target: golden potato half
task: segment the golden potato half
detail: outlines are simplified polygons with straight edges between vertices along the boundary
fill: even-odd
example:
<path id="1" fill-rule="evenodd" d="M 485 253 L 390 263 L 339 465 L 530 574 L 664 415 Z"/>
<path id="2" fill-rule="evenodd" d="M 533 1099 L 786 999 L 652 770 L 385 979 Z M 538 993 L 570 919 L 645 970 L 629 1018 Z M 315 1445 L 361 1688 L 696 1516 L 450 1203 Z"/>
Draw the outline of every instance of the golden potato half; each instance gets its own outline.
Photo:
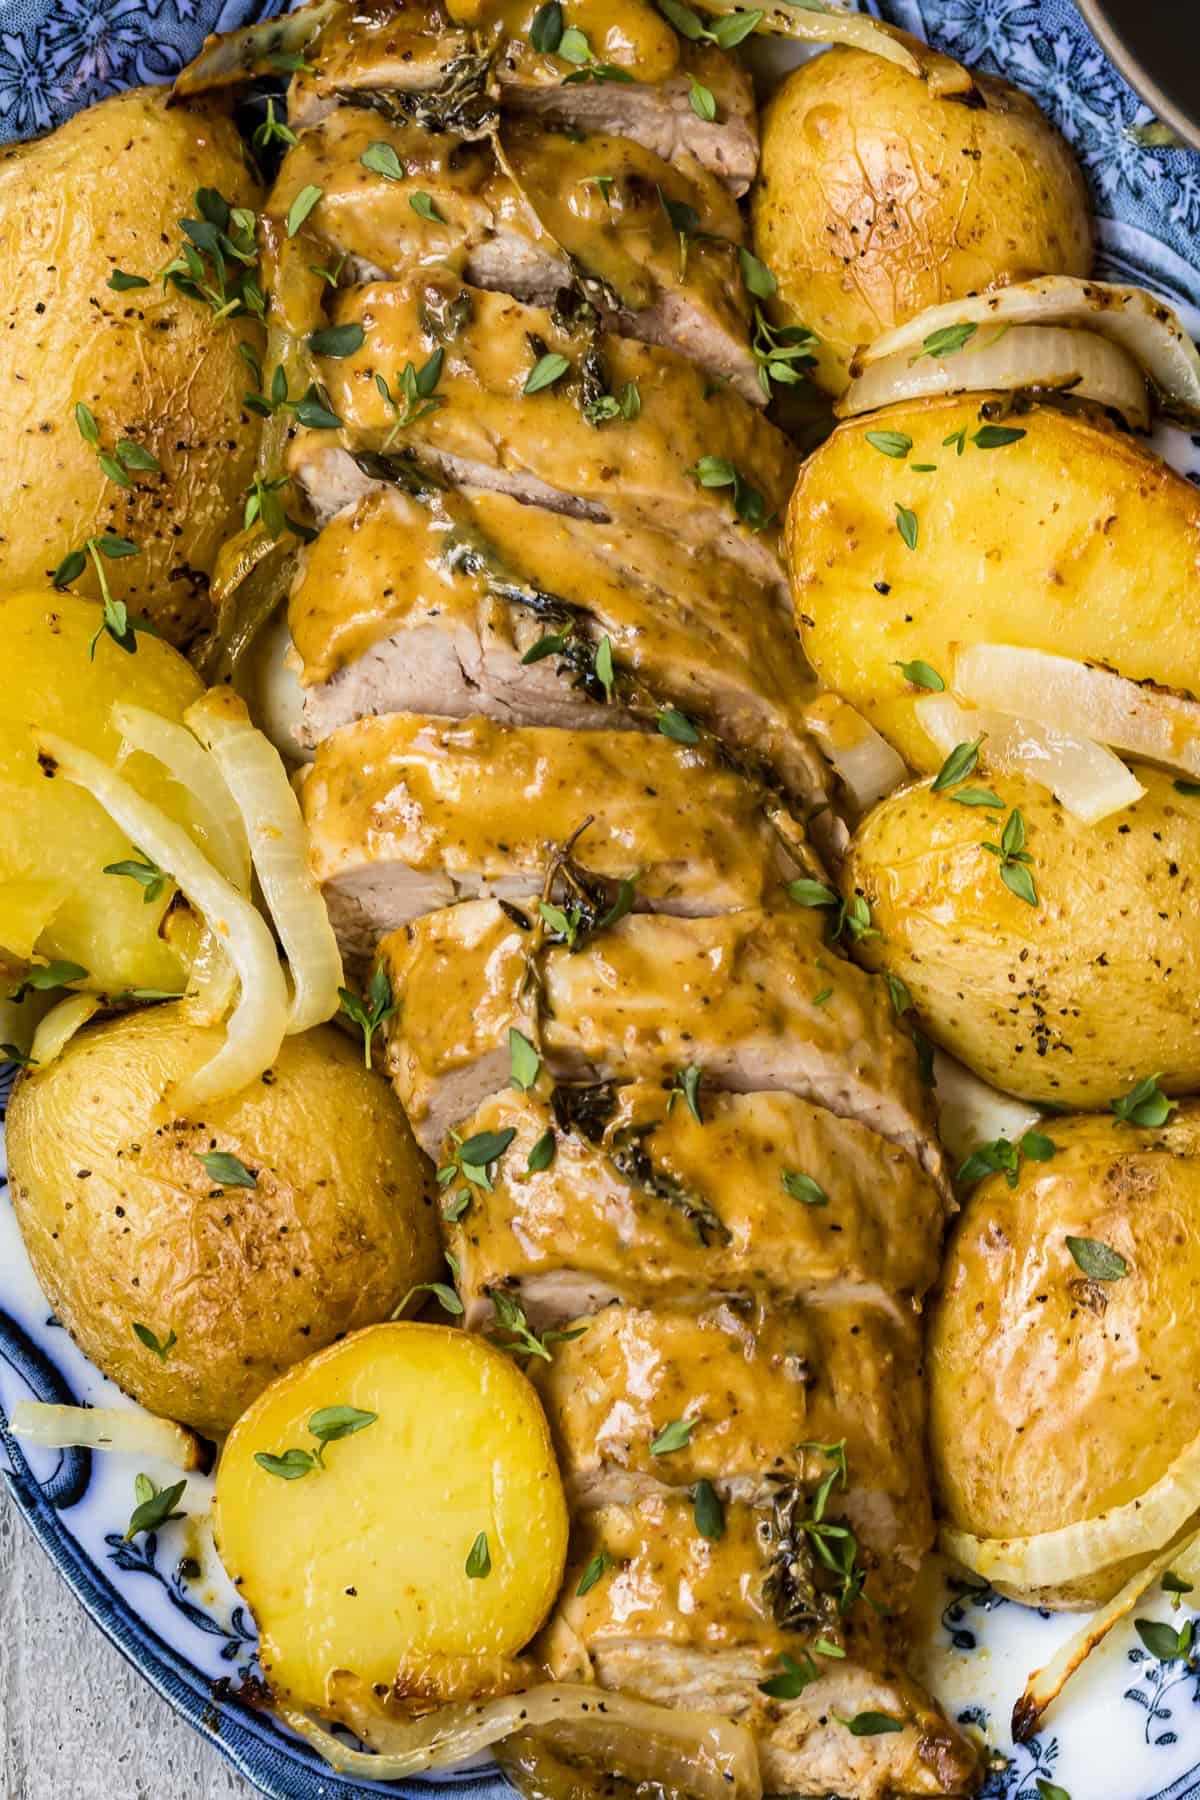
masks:
<path id="1" fill-rule="evenodd" d="M 221 1434 L 279 1372 L 346 1332 L 388 1317 L 412 1284 L 429 1279 L 440 1261 L 430 1172 L 384 1079 L 363 1069 L 360 1049 L 333 1027 L 287 1038 L 277 1062 L 258 1084 L 207 1109 L 202 1123 L 156 1116 L 166 1088 L 214 1051 L 221 1033 L 187 1024 L 177 1006 L 164 1006 L 84 1029 L 51 1066 L 20 1078 L 6 1120 L 13 1203 L 32 1265 L 55 1313 L 88 1357 L 146 1407 L 210 1435 Z M 134 1329 L 139 1325 L 172 1345 L 161 1357 Z M 241 1185 L 237 1164 L 251 1174 L 253 1186 Z"/>
<path id="2" fill-rule="evenodd" d="M 513 1360 L 481 1338 L 441 1325 L 387 1324 L 357 1333 L 285 1374 L 265 1391 L 234 1428 L 219 1465 L 214 1521 L 217 1550 L 257 1620 L 263 1671 L 276 1694 L 337 1718 L 343 1701 L 375 1698 L 375 1710 L 448 1698 L 470 1669 L 476 1693 L 531 1639 L 545 1619 L 560 1583 L 567 1549 L 568 1513 L 537 1393 Z M 349 1435 L 321 1444 L 331 1408 L 352 1409 L 333 1418 L 352 1427 Z"/>
<path id="3" fill-rule="evenodd" d="M 1168 775 L 1139 765 L 1136 772 L 1146 791 L 1137 803 L 1093 825 L 1074 819 L 1045 788 L 1017 776 L 978 777 L 968 785 L 996 793 L 1005 813 L 957 801 L 924 782 L 902 788 L 877 805 L 855 834 L 843 872 L 844 892 L 865 895 L 880 936 L 865 939 L 858 952 L 867 965 L 903 979 L 928 1034 L 995 1087 L 1031 1100 L 1101 1110 L 1148 1074 L 1159 1073 L 1163 1090 L 1181 1094 L 1200 1087 L 1200 891 L 1191 874 L 1200 864 L 1200 798 L 1181 795 Z M 1004 885 L 999 858 L 983 846 L 999 841 L 1004 816 L 1021 811 L 1037 906 L 1032 906 Z"/>
<path id="4" fill-rule="evenodd" d="M 1101 663 L 1130 678 L 1191 692 L 1198 684 L 1196 646 L 1200 638 L 1200 492 L 1131 437 L 1087 415 L 1038 404 L 1003 421 L 1023 436 L 988 449 L 976 443 L 988 404 L 1006 405 L 1010 396 L 980 394 L 899 405 L 844 423 L 803 465 L 788 514 L 787 543 L 795 611 L 805 651 L 821 680 L 865 714 L 915 768 L 934 772 L 942 760 L 913 712 L 921 695 L 897 665 L 924 659 L 949 682 L 955 644 L 1003 643 Z M 870 440 L 883 435 L 912 442 L 906 454 L 888 454 Z"/>
<path id="5" fill-rule="evenodd" d="M 4 646 L 4 689 L 0 711 L 0 948 L 19 964 L 33 954 L 74 963 L 88 972 L 83 985 L 112 994 L 129 988 L 180 989 L 185 978 L 179 959 L 158 934 L 174 891 L 169 881 L 147 904 L 148 888 L 133 878 L 104 874 L 107 867 L 137 860 L 131 843 L 90 795 L 63 780 L 48 780 L 38 760 L 35 730 L 56 732 L 113 764 L 122 744 L 109 716 L 115 702 L 135 704 L 176 722 L 204 690 L 200 679 L 181 655 L 150 635 L 139 635 L 133 656 L 103 634 L 88 654 L 102 614 L 95 604 L 71 594 L 41 590 L 0 594 L 0 639 Z M 122 770 L 135 789 L 202 840 L 199 817 L 186 792 L 150 757 L 135 754 Z"/>
<path id="6" fill-rule="evenodd" d="M 1200 1105 L 1190 1104 L 1159 1130 L 1143 1130 L 1110 1117 L 1050 1119 L 1041 1128 L 1058 1148 L 1049 1162 L 1024 1162 L 1015 1189 L 1000 1175 L 989 1176 L 970 1197 L 950 1244 L 941 1287 L 932 1309 L 929 1348 L 931 1448 L 941 1504 L 953 1525 L 985 1538 L 1026 1537 L 1094 1517 L 1144 1495 L 1198 1431 L 1195 1396 L 1200 1379 Z M 1037 1591 L 1038 1604 L 1075 1605 L 1108 1598 L 1132 1569 L 1124 1562 L 1055 1592 Z M 1067 1237 L 1107 1246 L 1128 1271 L 1117 1279 L 1091 1279 L 1072 1255 Z"/>
<path id="7" fill-rule="evenodd" d="M 816 377 L 835 394 L 846 386 L 854 350 L 934 304 L 1045 273 L 1088 275 L 1092 256 L 1092 229 L 1087 191 L 1071 149 L 1028 96 L 993 76 L 975 76 L 982 107 L 935 95 L 927 83 L 876 55 L 843 46 L 803 64 L 784 81 L 763 115 L 761 170 L 751 198 L 755 248 L 779 280 L 777 307 L 781 322 L 805 325 L 822 339 Z"/>
<path id="8" fill-rule="evenodd" d="M 180 219 L 197 219 L 196 190 L 215 189 L 233 206 L 255 206 L 256 192 L 234 126 L 213 107 L 169 107 L 167 88 L 132 89 L 83 110 L 48 137 L 0 149 L 0 435 L 5 447 L 5 513 L 0 529 L 0 584 L 44 583 L 66 555 L 98 532 L 112 532 L 139 545 L 139 553 L 105 563 L 110 590 L 177 643 L 187 643 L 210 618 L 207 582 L 220 541 L 239 523 L 240 498 L 253 473 L 259 427 L 241 400 L 251 382 L 237 345 L 244 339 L 261 352 L 263 334 L 250 317 L 216 320 L 212 308 L 157 279 L 183 242 Z M 96 449 L 110 453 L 124 440 L 150 453 L 161 471 L 130 467 L 124 489 L 105 476 Z M 90 409 L 98 428 L 98 447 L 86 443 L 75 418 L 78 402 Z M 144 278 L 148 284 L 116 291 L 108 284 L 115 271 Z M 80 592 L 99 594 L 91 568 L 77 583 Z"/>

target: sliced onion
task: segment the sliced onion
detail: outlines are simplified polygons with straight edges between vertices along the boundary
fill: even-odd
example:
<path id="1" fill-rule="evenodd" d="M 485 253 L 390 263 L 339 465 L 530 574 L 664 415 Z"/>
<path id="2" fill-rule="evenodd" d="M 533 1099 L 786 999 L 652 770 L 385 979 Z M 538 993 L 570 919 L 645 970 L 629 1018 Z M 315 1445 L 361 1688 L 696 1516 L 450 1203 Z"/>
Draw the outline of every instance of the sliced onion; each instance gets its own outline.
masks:
<path id="1" fill-rule="evenodd" d="M 681 1788 L 695 1800 L 761 1800 L 762 1789 L 754 1740 L 745 1728 L 722 1716 L 661 1707 L 584 1683 L 549 1683 L 489 1701 L 452 1705 L 410 1721 L 388 1720 L 387 1736 L 392 1748 L 381 1753 L 352 1750 L 290 1703 L 279 1702 L 276 1710 L 286 1724 L 315 1748 L 336 1771 L 375 1781 L 389 1781 L 458 1763 L 521 1730 L 549 1731 L 555 1740 L 589 1756 L 601 1767 L 615 1766 L 628 1777 Z"/>
<path id="2" fill-rule="evenodd" d="M 1000 773 L 1018 774 L 1052 790 L 1066 810 L 1085 823 L 1094 823 L 1136 802 L 1144 791 L 1128 767 L 1101 744 L 998 711 L 964 708 L 947 695 L 929 695 L 916 702 L 916 712 L 940 758 L 947 757 L 956 745 L 983 736 L 980 758 L 985 767 Z"/>
<path id="3" fill-rule="evenodd" d="M 172 878 L 225 948 L 241 982 L 238 1001 L 228 1025 L 224 1044 L 209 1061 L 184 1079 L 170 1097 L 181 1112 L 239 1090 L 258 1077 L 276 1058 L 285 1032 L 288 1010 L 287 988 L 270 931 L 254 907 L 215 868 L 180 827 L 95 756 L 52 733 L 37 734 L 38 748 L 57 763 L 57 774 L 87 790 L 134 843 Z"/>
<path id="4" fill-rule="evenodd" d="M 1019 326 L 997 333 L 985 326 L 974 341 L 945 358 L 923 355 L 916 359 L 906 351 L 872 363 L 853 381 L 837 405 L 838 416 L 853 417 L 898 402 L 957 392 L 1038 388 L 1067 391 L 1119 411 L 1131 426 L 1144 430 L 1150 425 L 1146 376 L 1126 349 L 1093 331 L 1051 326 Z"/>
<path id="5" fill-rule="evenodd" d="M 939 1135 L 944 1146 L 956 1161 L 961 1161 L 982 1143 L 990 1143 L 1003 1137 L 1013 1144 L 1038 1123 L 1042 1115 L 1037 1108 L 996 1090 L 943 1051 L 934 1050 L 935 1095 Z"/>
<path id="6" fill-rule="evenodd" d="M 259 75 L 279 73 L 276 57 L 305 50 L 336 9 L 335 0 L 320 0 L 315 4 L 222 35 L 208 34 L 198 55 L 178 74 L 171 92 L 172 100 L 184 99 L 215 88 L 246 82 Z"/>
<path id="7" fill-rule="evenodd" d="M 204 928 L 190 960 L 188 986 L 181 1002 L 181 1016 L 189 1022 L 202 1026 L 216 1025 L 224 1020 L 234 1002 L 237 991 L 237 974 L 219 939 L 210 929 Z"/>
<path id="8" fill-rule="evenodd" d="M 986 1579 L 1028 1592 L 1065 1583 L 1100 1572 L 1132 1556 L 1152 1555 L 1182 1532 L 1200 1508 L 1200 1435 L 1189 1442 L 1161 1478 L 1142 1495 L 1097 1517 L 1028 1537 L 985 1539 L 948 1527 L 942 1531 L 943 1548 L 967 1568 Z"/>
<path id="9" fill-rule="evenodd" d="M 1012 1735 L 1016 1743 L 1027 1743 L 1035 1734 L 1046 1711 L 1087 1658 L 1167 1569 L 1178 1564 L 1197 1543 L 1194 1536 L 1170 1547 L 1135 1573 L 1105 1605 L 1089 1616 L 1079 1630 L 1061 1645 L 1050 1662 L 1030 1676 L 1012 1714 Z"/>
<path id="10" fill-rule="evenodd" d="M 164 766 L 173 780 L 186 790 L 196 810 L 208 853 L 220 872 L 242 892 L 248 891 L 250 856 L 245 824 L 217 764 L 185 727 L 139 706 L 115 703 L 110 716 L 127 749 L 149 755 Z"/>
<path id="11" fill-rule="evenodd" d="M 184 719 L 209 750 L 238 806 L 249 835 L 254 869 L 289 962 L 293 985 L 286 1032 L 300 1033 L 332 1017 L 339 1008 L 339 990 L 344 980 L 341 957 L 322 894 L 310 867 L 308 833 L 279 752 L 251 722 L 243 701 L 228 689 L 211 689 L 188 709 Z"/>
<path id="12" fill-rule="evenodd" d="M 1087 738 L 1191 776 L 1200 776 L 1200 704 L 1121 677 L 1113 671 L 1059 655 L 1007 645 L 981 644 L 957 649 L 952 686 L 960 696 L 980 706 L 1023 715 L 1048 728 Z"/>
<path id="13" fill-rule="evenodd" d="M 856 808 L 863 813 L 902 783 L 907 775 L 906 765 L 894 749 L 854 708 L 834 694 L 827 693 L 820 696 L 804 710 L 804 723 L 845 785 Z"/>
<path id="14" fill-rule="evenodd" d="M 932 93 L 940 97 L 974 93 L 976 84 L 969 69 L 904 31 L 861 13 L 848 13 L 832 0 L 816 5 L 771 4 L 771 0 L 763 0 L 763 20 L 755 27 L 758 32 L 814 44 L 846 44 L 876 55 L 928 83 Z M 713 17 L 750 9 L 739 0 L 696 0 L 697 9 Z"/>
<path id="15" fill-rule="evenodd" d="M 1200 417 L 1200 354 L 1173 309 L 1141 288 L 1058 275 L 1042 277 L 931 308 L 879 337 L 856 358 L 855 373 L 895 355 L 916 356 L 933 333 L 954 325 L 971 323 L 978 326 L 1067 325 L 1086 328 L 1120 345 L 1136 360 L 1156 390 L 1163 410 L 1191 423 Z"/>
<path id="16" fill-rule="evenodd" d="M 41 1019 L 34 1033 L 30 1049 L 31 1060 L 40 1068 L 56 1060 L 72 1037 L 99 1011 L 103 1003 L 99 996 L 85 993 L 71 993 L 61 1000 Z"/>
<path id="17" fill-rule="evenodd" d="M 85 1448 L 157 1457 L 186 1471 L 207 1469 L 210 1455 L 201 1439 L 189 1429 L 141 1410 L 89 1408 L 20 1401 L 13 1405 L 9 1422 L 13 1434 L 45 1448 Z"/>

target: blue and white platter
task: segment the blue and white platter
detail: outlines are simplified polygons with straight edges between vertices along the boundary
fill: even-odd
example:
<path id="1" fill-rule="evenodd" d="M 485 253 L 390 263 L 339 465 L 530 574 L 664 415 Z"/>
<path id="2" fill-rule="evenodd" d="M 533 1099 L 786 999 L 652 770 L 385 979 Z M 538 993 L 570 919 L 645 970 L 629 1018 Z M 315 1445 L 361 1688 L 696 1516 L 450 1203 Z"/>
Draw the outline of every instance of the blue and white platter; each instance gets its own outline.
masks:
<path id="1" fill-rule="evenodd" d="M 200 1517 L 190 1517 L 125 1545 L 134 1471 L 124 1456 L 24 1450 L 7 1430 L 7 1414 L 18 1399 L 106 1405 L 131 1405 L 86 1361 L 51 1315 L 29 1268 L 4 1188 L 3 1136 L 0 1124 L 0 1470 L 17 1507 L 93 1620 L 162 1695 L 271 1800 L 339 1800 L 396 1790 L 334 1776 L 311 1751 L 237 1697 L 256 1665 L 254 1625 L 219 1568 Z M 1200 1668 L 1152 1659 L 1129 1628 L 1120 1628 L 1087 1663 L 1032 1744 L 1013 1748 L 1007 1720 L 1028 1673 L 1044 1664 L 1075 1623 L 1019 1607 L 933 1569 L 914 1626 L 916 1667 L 953 1718 L 977 1725 L 996 1754 L 985 1800 L 1040 1800 L 1048 1786 L 1081 1800 L 1200 1800 Z M 1178 305 L 1193 334 L 1200 333 L 1200 152 L 1141 146 L 1129 130 L 1152 115 L 1106 60 L 1070 0 L 869 0 L 867 7 L 975 65 L 1004 74 L 1031 94 L 1073 142 L 1089 179 L 1098 223 L 1099 275 L 1143 284 Z M 171 78 L 198 48 L 203 37 L 278 9 L 259 0 L 6 0 L 0 7 L 0 141 L 44 132 L 81 107 L 125 86 Z M 498 1800 L 509 1791 L 497 1775 L 479 1769 L 450 1779 L 462 1800 Z M 1200 480 L 1200 441 L 1169 432 L 1160 447 L 1192 480 Z M 205 1504 L 205 1482 L 192 1476 L 187 1500 L 199 1513 Z M 1172 1619 L 1166 1598 L 1146 1597 L 1143 1610 Z M 0 1121 L 10 1078 L 0 1072 Z"/>

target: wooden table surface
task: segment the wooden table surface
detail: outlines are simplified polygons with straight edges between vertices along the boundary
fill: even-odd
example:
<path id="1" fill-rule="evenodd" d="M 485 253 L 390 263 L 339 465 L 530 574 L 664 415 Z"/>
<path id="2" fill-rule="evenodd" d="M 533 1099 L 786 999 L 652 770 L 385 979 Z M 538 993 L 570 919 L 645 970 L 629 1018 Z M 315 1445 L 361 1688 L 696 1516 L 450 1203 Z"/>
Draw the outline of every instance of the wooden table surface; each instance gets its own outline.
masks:
<path id="1" fill-rule="evenodd" d="M 0 1725 L 0 1795 L 5 1800 L 253 1800 L 255 1791 L 138 1676 L 86 1616 L 16 1512 L 0 1484 Z"/>

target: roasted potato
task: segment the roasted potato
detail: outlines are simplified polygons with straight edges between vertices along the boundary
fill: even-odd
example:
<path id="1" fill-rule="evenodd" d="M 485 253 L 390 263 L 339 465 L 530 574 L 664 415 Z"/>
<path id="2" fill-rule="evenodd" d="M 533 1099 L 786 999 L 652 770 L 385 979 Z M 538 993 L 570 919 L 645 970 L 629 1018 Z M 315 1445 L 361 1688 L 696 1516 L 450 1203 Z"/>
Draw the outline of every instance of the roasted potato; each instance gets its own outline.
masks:
<path id="1" fill-rule="evenodd" d="M 238 1422 L 220 1459 L 213 1526 L 221 1560 L 248 1602 L 260 1631 L 260 1661 L 271 1689 L 300 1706 L 339 1716 L 339 1694 L 377 1696 L 377 1708 L 427 1705 L 460 1692 L 465 1673 L 473 1675 L 468 1694 L 505 1681 L 505 1666 L 544 1623 L 565 1567 L 568 1513 L 537 1393 L 511 1358 L 480 1338 L 443 1325 L 389 1324 L 358 1332 L 277 1379 Z M 357 1415 L 345 1441 L 320 1442 L 328 1408 L 349 1408 Z M 291 1470 L 276 1460 L 291 1452 L 322 1453 L 319 1463 L 307 1465 L 293 1453 Z"/>
<path id="2" fill-rule="evenodd" d="M 788 550 L 795 609 L 803 646 L 820 678 L 868 717 L 917 770 L 935 771 L 942 761 L 912 710 L 921 695 L 897 665 L 923 659 L 949 681 L 952 645 L 988 642 L 1011 644 L 1105 664 L 1125 676 L 1187 691 L 1197 689 L 1196 641 L 1200 628 L 1200 496 L 1193 485 L 1129 436 L 1087 416 L 1040 404 L 1004 420 L 1004 429 L 1025 434 L 991 449 L 977 445 L 984 405 L 1006 397 L 979 395 L 901 405 L 842 424 L 802 468 L 788 515 Z M 907 454 L 886 454 L 869 440 L 883 432 L 912 442 Z M 901 507 L 911 514 L 912 549 L 901 532 Z"/>
<path id="3" fill-rule="evenodd" d="M 1001 879 L 1001 859 L 983 846 L 1000 840 L 1004 817 L 994 810 L 954 802 L 953 791 L 935 793 L 927 781 L 907 786 L 885 799 L 858 828 L 843 870 L 844 891 L 865 896 L 879 936 L 865 939 L 859 949 L 866 963 L 904 981 L 928 1034 L 992 1085 L 1030 1100 L 1101 1110 L 1148 1074 L 1159 1073 L 1163 1090 L 1179 1094 L 1200 1088 L 1200 893 L 1191 875 L 1200 862 L 1200 799 L 1179 794 L 1169 775 L 1139 766 L 1146 793 L 1136 804 L 1092 825 L 1069 815 L 1046 789 L 1019 776 L 983 777 L 969 785 L 987 788 L 1022 816 L 1036 907 L 1009 889 Z"/>
<path id="4" fill-rule="evenodd" d="M 1025 1537 L 1091 1518 L 1143 1496 L 1196 1433 L 1195 1394 L 1200 1378 L 1200 1105 L 1183 1106 L 1161 1130 L 1141 1129 L 1108 1116 L 1047 1120 L 1041 1129 L 1057 1148 L 1050 1161 L 1024 1161 L 1014 1188 L 999 1173 L 986 1178 L 969 1198 L 951 1241 L 939 1293 L 932 1308 L 929 1351 L 931 1455 L 942 1506 L 953 1525 L 983 1538 Z M 1148 1552 L 1061 1586 L 1016 1596 L 1055 1606 L 1085 1605 L 1108 1598 Z M 1073 1255 L 1067 1238 L 1092 1267 L 1081 1241 L 1117 1253 L 1105 1280 L 1088 1275 Z"/>
<path id="5" fill-rule="evenodd" d="M 0 631 L 5 647 L 6 680 L 0 722 L 0 942 L 9 987 L 35 950 L 44 959 L 69 961 L 88 972 L 82 985 L 111 994 L 133 987 L 177 992 L 185 979 L 179 958 L 158 935 L 173 892 L 168 881 L 154 895 L 136 880 L 102 873 L 109 865 L 136 860 L 134 847 L 91 796 L 64 781 L 46 781 L 34 744 L 34 728 L 58 733 L 112 762 L 121 744 L 109 717 L 114 701 L 129 701 L 177 721 L 204 688 L 183 657 L 150 634 L 139 635 L 132 656 L 102 633 L 91 659 L 88 650 L 102 618 L 97 605 L 68 593 L 24 591 L 0 595 Z M 132 756 L 122 771 L 139 792 L 201 837 L 198 820 L 186 794 L 151 757 Z"/>
<path id="6" fill-rule="evenodd" d="M 220 1435 L 279 1372 L 348 1331 L 389 1317 L 412 1285 L 429 1279 L 439 1263 L 431 1174 L 384 1079 L 364 1069 L 360 1052 L 348 1038 L 328 1026 L 285 1040 L 281 1055 L 259 1084 L 206 1109 L 202 1122 L 160 1116 L 164 1091 L 219 1044 L 220 1031 L 192 1026 L 172 1004 L 83 1029 L 51 1066 L 21 1076 L 7 1120 L 12 1200 L 33 1268 L 58 1318 L 93 1362 L 150 1410 Z"/>
<path id="7" fill-rule="evenodd" d="M 926 82 L 878 56 L 854 48 L 836 48 L 798 68 L 783 82 L 763 115 L 761 168 L 752 198 L 755 248 L 777 277 L 776 311 L 781 322 L 805 325 L 820 338 L 816 379 L 836 394 L 846 386 L 854 350 L 934 304 L 1043 273 L 1089 274 L 1093 230 L 1085 185 L 1072 151 L 1031 99 L 995 76 L 975 76 L 982 107 L 935 95 Z"/>
<path id="8" fill-rule="evenodd" d="M 174 643 L 187 643 L 209 619 L 208 579 L 219 543 L 239 522 L 241 496 L 253 474 L 258 428 L 241 397 L 252 383 L 238 343 L 262 350 L 261 328 L 251 317 L 216 318 L 212 305 L 158 279 L 184 242 L 180 220 L 199 218 L 197 190 L 217 190 L 232 207 L 254 207 L 257 193 L 232 124 L 211 107 L 171 108 L 167 89 L 131 89 L 84 110 L 46 138 L 0 149 L 0 433 L 5 446 L 5 515 L 0 540 L 0 584 L 40 584 L 94 533 L 114 533 L 136 543 L 140 553 L 105 562 L 112 595 L 148 618 Z M 106 475 L 97 458 L 127 441 L 151 456 L 157 468 L 129 463 L 123 488 Z M 97 443 L 86 441 L 76 409 L 89 408 L 97 429 Z M 96 572 L 90 566 L 76 583 L 81 593 L 99 594 Z M 146 285 L 112 287 L 123 276 L 140 276 Z"/>

